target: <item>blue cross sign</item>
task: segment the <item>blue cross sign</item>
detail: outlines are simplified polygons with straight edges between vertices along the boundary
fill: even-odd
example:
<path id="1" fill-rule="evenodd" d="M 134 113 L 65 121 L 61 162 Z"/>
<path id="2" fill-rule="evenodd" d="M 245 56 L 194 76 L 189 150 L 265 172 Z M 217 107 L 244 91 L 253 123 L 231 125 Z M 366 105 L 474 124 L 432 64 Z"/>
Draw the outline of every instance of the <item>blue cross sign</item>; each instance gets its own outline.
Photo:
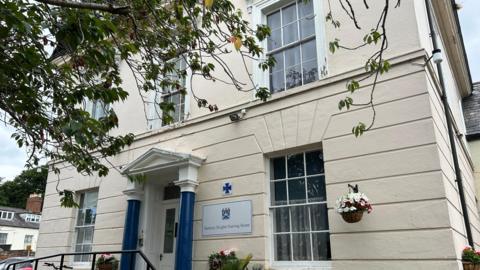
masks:
<path id="1" fill-rule="evenodd" d="M 224 184 L 222 188 L 224 196 L 225 195 L 231 195 L 232 193 L 232 186 L 229 182 L 227 182 L 225 183 Z"/>

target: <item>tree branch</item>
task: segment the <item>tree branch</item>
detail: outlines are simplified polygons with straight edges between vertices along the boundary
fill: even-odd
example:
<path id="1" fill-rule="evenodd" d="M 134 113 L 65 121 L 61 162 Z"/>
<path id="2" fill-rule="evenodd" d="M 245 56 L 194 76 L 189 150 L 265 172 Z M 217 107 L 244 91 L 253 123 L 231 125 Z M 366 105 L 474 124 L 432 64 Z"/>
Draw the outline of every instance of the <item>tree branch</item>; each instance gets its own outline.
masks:
<path id="1" fill-rule="evenodd" d="M 35 1 L 46 4 L 63 7 L 72 8 L 92 10 L 103 11 L 108 12 L 113 14 L 126 15 L 130 13 L 130 6 L 118 6 L 110 4 L 103 4 L 87 2 L 81 2 L 66 0 L 35 0 Z"/>

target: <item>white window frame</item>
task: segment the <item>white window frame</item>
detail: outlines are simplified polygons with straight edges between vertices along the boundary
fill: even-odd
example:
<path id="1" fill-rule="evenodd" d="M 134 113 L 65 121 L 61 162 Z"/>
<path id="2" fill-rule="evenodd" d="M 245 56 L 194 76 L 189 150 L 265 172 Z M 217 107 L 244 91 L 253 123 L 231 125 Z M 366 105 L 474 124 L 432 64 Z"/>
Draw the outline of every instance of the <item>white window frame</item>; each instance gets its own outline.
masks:
<path id="1" fill-rule="evenodd" d="M 85 99 L 83 103 L 83 109 L 90 114 L 90 117 L 94 119 L 98 120 L 102 117 L 104 117 L 107 115 L 110 108 L 110 106 L 109 104 L 105 105 L 104 103 L 99 100 L 93 100 Z M 104 114 L 101 116 L 96 115 L 97 110 L 97 106 L 102 106 L 103 108 Z"/>
<path id="2" fill-rule="evenodd" d="M 26 221 L 28 222 L 39 223 L 40 221 L 40 215 L 31 214 L 27 214 L 25 218 Z"/>
<path id="3" fill-rule="evenodd" d="M 269 243 L 270 257 L 269 259 L 271 268 L 278 269 L 306 269 L 304 268 L 315 270 L 332 270 L 332 260 L 317 261 L 311 260 L 313 261 L 275 261 L 275 247 L 274 220 L 273 209 L 278 207 L 274 206 L 272 208 L 272 184 L 271 186 L 272 181 L 271 176 L 273 172 L 271 165 L 271 160 L 279 157 L 298 154 L 302 153 L 305 157 L 305 153 L 315 151 L 320 151 L 323 153 L 322 149 L 314 148 L 316 149 L 306 149 L 302 151 L 297 151 L 285 152 L 279 155 L 271 156 L 266 159 L 266 165 L 269 169 L 267 175 L 267 188 L 268 192 L 267 201 L 267 205 L 269 216 L 269 221 L 270 225 L 269 230 L 270 230 L 267 234 L 269 238 Z M 310 203 L 306 202 L 305 204 L 297 204 L 301 205 L 318 204 L 316 203 Z M 286 173 L 288 174 L 288 166 L 285 167 Z M 328 213 L 328 207 L 327 209 L 327 215 Z M 331 232 L 331 229 L 327 230 Z M 303 165 L 306 166 L 306 163 Z M 325 172 L 322 174 L 325 175 Z M 288 175 L 286 175 L 287 179 Z"/>
<path id="4" fill-rule="evenodd" d="M 33 243 L 34 235 L 32 235 L 26 234 L 24 237 L 24 246 L 26 247 L 28 245 L 32 245 Z M 29 243 L 28 241 L 27 243 L 27 239 L 30 239 Z"/>
<path id="5" fill-rule="evenodd" d="M 327 54 L 327 46 L 325 30 L 325 18 L 326 14 L 323 10 L 323 1 L 310 0 L 313 2 L 314 10 L 314 16 L 315 34 L 317 57 L 318 72 L 319 80 L 325 79 L 323 68 L 328 75 Z M 267 24 L 267 15 L 294 2 L 296 0 L 260 0 L 248 7 L 248 10 L 251 10 L 252 21 L 252 25 Z M 261 87 L 270 87 L 269 74 L 269 70 L 264 71 L 258 67 L 258 62 L 253 60 L 252 73 L 254 81 Z M 266 59 L 267 43 L 267 39 L 259 43 L 264 48 L 265 52 L 260 58 Z M 285 89 L 282 93 L 302 86 L 298 86 L 289 89 Z"/>
<path id="6" fill-rule="evenodd" d="M 183 110 L 181 119 L 177 122 L 166 125 L 163 124 L 162 116 L 162 112 L 158 106 L 153 106 L 155 105 L 150 103 L 154 102 L 157 103 L 162 102 L 164 98 L 170 96 L 174 95 L 178 91 L 174 91 L 167 94 L 160 94 L 160 92 L 155 91 L 151 91 L 147 93 L 146 101 L 147 103 L 147 115 L 148 113 L 147 126 L 148 130 L 156 130 L 167 127 L 170 127 L 183 122 L 189 117 L 190 111 L 190 99 L 189 96 L 193 95 L 190 88 L 191 78 L 191 70 L 186 62 L 185 58 L 179 58 L 175 61 L 181 61 L 185 63 L 185 69 L 187 73 L 185 79 L 185 85 L 186 93 L 183 97 Z M 158 117 L 158 119 L 150 119 L 150 117 L 155 115 L 155 113 Z"/>
<path id="7" fill-rule="evenodd" d="M 85 225 L 77 225 L 78 223 L 79 212 L 85 209 L 80 204 L 80 206 L 75 213 L 74 233 L 73 242 L 73 247 L 72 245 L 73 252 L 76 252 L 77 240 L 78 234 L 78 230 L 76 229 L 82 228 L 91 227 L 93 228 L 92 237 L 92 244 L 91 242 L 92 250 L 93 252 L 93 237 L 94 237 L 96 218 L 94 223 L 93 224 Z M 91 189 L 89 190 L 85 190 L 77 193 L 77 197 L 80 201 L 82 195 L 95 192 L 97 193 L 96 203 L 96 207 L 94 208 L 98 209 L 98 196 L 99 192 L 98 189 Z M 74 256 L 73 255 L 71 259 L 73 264 L 77 266 L 89 265 L 92 263 L 89 261 L 76 261 Z"/>
<path id="8" fill-rule="evenodd" d="M 5 235 L 5 242 L 3 243 L 0 242 L 0 245 L 7 245 L 8 239 L 8 233 L 6 232 L 0 232 L 0 235 Z"/>
<path id="9" fill-rule="evenodd" d="M 9 211 L 5 211 L 1 210 L 0 213 L 0 219 L 5 220 L 13 220 L 14 216 L 14 212 Z"/>

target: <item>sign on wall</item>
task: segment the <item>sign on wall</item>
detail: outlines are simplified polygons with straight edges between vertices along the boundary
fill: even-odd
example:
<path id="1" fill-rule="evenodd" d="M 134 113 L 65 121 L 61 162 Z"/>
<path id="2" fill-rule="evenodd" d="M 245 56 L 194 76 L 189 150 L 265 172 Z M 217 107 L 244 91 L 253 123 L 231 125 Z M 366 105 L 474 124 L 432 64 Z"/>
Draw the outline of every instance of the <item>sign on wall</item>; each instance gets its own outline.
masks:
<path id="1" fill-rule="evenodd" d="M 246 201 L 241 201 L 226 203 L 209 205 L 203 206 L 202 221 L 202 236 L 217 236 L 237 234 L 252 234 L 252 203 L 250 199 Z"/>

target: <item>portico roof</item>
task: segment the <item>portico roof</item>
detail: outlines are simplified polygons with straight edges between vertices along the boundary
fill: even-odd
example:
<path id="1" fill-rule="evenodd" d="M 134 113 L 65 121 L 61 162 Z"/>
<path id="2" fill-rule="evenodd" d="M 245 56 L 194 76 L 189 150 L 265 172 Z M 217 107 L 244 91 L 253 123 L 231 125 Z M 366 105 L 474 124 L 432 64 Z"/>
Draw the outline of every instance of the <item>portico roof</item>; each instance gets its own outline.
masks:
<path id="1" fill-rule="evenodd" d="M 151 172 L 164 169 L 176 167 L 181 167 L 186 165 L 190 165 L 198 167 L 204 162 L 205 158 L 200 157 L 189 154 L 177 152 L 169 151 L 161 149 L 155 148 L 151 148 L 143 154 L 130 163 L 124 168 L 122 170 L 122 175 L 133 175 L 135 174 Z"/>

